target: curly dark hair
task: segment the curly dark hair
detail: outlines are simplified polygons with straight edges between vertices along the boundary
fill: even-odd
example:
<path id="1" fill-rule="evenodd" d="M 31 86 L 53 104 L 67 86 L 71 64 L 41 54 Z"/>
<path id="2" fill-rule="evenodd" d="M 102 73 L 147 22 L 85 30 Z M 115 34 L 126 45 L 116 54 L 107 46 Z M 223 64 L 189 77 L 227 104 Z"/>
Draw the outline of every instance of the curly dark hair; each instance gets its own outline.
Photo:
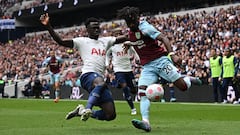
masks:
<path id="1" fill-rule="evenodd" d="M 131 7 L 127 6 L 123 8 L 119 10 L 118 9 L 117 16 L 119 19 L 123 19 L 127 21 L 136 20 L 136 18 L 140 15 L 140 11 L 139 8 L 135 7 Z"/>
<path id="2" fill-rule="evenodd" d="M 87 27 L 91 22 L 96 22 L 100 23 L 100 20 L 96 18 L 92 17 L 88 18 L 87 18 L 85 22 L 85 26 Z"/>

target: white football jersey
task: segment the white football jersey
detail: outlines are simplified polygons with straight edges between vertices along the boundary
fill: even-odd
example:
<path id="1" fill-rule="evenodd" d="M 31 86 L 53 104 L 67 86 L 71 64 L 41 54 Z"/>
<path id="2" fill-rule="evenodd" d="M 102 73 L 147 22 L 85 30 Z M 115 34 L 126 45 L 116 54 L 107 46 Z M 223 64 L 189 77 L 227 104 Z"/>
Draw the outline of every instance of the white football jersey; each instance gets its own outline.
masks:
<path id="1" fill-rule="evenodd" d="M 107 52 L 106 66 L 109 65 L 109 59 L 112 53 L 112 60 L 113 68 L 114 72 L 127 72 L 132 71 L 132 65 L 130 60 L 131 56 L 135 55 L 133 56 L 138 59 L 139 59 L 139 58 L 133 47 L 131 47 L 128 49 L 128 53 L 125 54 L 123 50 L 123 45 L 121 44 L 116 44 L 110 48 Z"/>
<path id="2" fill-rule="evenodd" d="M 81 57 L 83 61 L 82 73 L 92 72 L 96 72 L 102 75 L 103 75 L 105 69 L 105 65 L 106 53 L 109 48 L 115 43 L 116 39 L 115 37 L 102 37 L 97 40 L 86 37 L 78 37 L 73 39 L 74 47 L 75 48 L 77 48 L 80 53 Z"/>

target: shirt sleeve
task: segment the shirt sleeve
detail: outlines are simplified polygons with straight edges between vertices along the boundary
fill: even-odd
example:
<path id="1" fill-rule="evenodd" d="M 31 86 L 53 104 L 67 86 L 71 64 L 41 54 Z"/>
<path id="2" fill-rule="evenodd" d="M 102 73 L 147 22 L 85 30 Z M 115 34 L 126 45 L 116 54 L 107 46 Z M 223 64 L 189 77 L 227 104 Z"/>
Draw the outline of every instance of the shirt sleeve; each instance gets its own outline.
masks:
<path id="1" fill-rule="evenodd" d="M 154 26 L 150 24 L 146 21 L 140 21 L 139 28 L 141 30 L 144 35 L 148 35 L 150 37 L 155 40 L 161 33 L 161 32 L 157 30 Z"/>
<path id="2" fill-rule="evenodd" d="M 106 57 L 105 64 L 107 67 L 110 63 L 110 58 L 112 51 L 111 47 L 110 50 L 109 48 L 106 54 Z"/>
<path id="3" fill-rule="evenodd" d="M 49 56 L 48 58 L 45 59 L 42 64 L 42 67 L 46 67 L 48 64 L 50 60 Z"/>
<path id="4" fill-rule="evenodd" d="M 107 50 L 112 46 L 114 45 L 116 41 L 116 37 L 115 37 L 109 36 L 111 37 L 105 37 L 106 40 L 107 38 L 108 43 L 107 41 L 107 46 L 106 50 Z"/>
<path id="5" fill-rule="evenodd" d="M 74 44 L 73 48 L 75 48 L 79 50 L 80 50 L 81 42 L 83 42 L 83 37 L 76 37 L 78 38 L 73 38 L 73 44 Z"/>

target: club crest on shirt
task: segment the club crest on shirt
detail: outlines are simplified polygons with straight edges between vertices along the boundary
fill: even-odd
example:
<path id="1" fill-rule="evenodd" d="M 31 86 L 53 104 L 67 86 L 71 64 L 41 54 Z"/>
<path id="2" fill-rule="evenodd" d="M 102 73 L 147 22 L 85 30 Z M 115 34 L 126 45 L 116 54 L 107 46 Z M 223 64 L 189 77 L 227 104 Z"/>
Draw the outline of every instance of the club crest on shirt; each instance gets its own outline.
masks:
<path id="1" fill-rule="evenodd" d="M 135 36 L 138 40 L 139 39 L 141 38 L 141 33 L 139 32 L 135 32 Z"/>

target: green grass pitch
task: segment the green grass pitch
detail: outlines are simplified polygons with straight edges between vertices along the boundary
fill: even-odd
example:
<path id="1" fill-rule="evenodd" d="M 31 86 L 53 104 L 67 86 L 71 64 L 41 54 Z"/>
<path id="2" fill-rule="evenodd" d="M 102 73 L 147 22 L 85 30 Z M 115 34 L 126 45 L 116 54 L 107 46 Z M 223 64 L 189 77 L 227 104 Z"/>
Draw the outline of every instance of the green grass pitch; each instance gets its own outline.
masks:
<path id="1" fill-rule="evenodd" d="M 79 103 L 86 104 L 86 101 L 80 100 L 62 100 L 58 103 L 54 103 L 52 100 L 32 99 L 0 99 L 0 135 L 139 135 L 143 134 L 160 135 L 240 135 L 240 105 L 229 105 L 231 104 L 224 105 L 220 104 L 200 103 L 157 103 L 155 102 L 151 104 L 150 119 L 151 120 L 152 132 L 146 134 L 144 131 L 136 129 L 131 125 L 131 120 L 135 118 L 140 119 L 141 117 L 139 111 L 139 103 L 135 103 L 138 113 L 135 117 L 130 115 L 130 110 L 126 102 L 122 101 L 115 101 L 116 105 L 117 117 L 115 120 L 109 122 L 105 121 L 99 121 L 91 118 L 85 122 L 82 121 L 78 118 L 74 118 L 70 120 L 65 120 L 65 115 L 79 104 Z"/>

